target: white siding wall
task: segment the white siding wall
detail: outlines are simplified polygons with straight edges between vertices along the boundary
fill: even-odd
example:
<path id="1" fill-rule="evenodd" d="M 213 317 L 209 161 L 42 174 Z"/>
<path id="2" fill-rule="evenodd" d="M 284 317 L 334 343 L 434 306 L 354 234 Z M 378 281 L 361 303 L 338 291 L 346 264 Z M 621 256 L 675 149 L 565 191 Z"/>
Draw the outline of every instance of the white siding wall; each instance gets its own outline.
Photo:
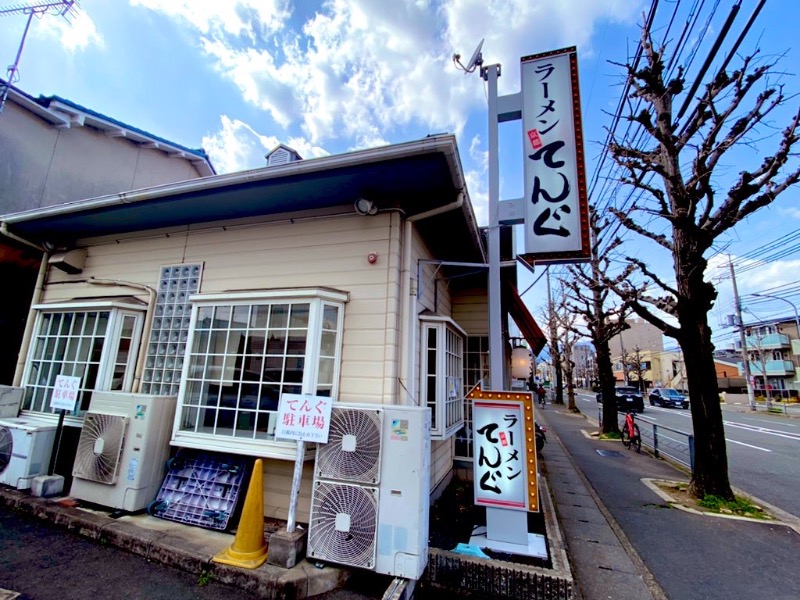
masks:
<path id="1" fill-rule="evenodd" d="M 453 298 L 452 318 L 470 335 L 489 335 L 488 312 L 489 314 L 487 289 L 472 289 L 459 291 L 458 295 Z"/>
<path id="2" fill-rule="evenodd" d="M 91 285 L 87 279 L 124 281 L 153 286 L 157 285 L 161 265 L 204 262 L 201 293 L 317 286 L 335 288 L 351 294 L 345 312 L 339 400 L 349 402 L 392 403 L 397 392 L 398 362 L 401 237 L 398 213 L 388 213 L 369 217 L 351 216 L 255 226 L 218 228 L 206 231 L 177 231 L 141 239 L 123 239 L 111 242 L 90 241 L 85 269 L 81 275 L 69 275 L 54 269 L 50 270 L 43 301 L 52 302 L 100 296 L 135 295 L 146 301 L 147 294 L 126 286 Z M 293 463 L 269 460 L 265 465 L 265 514 L 286 519 Z M 303 479 L 297 519 L 302 522 L 308 519 L 312 471 L 307 464 Z M 378 253 L 377 263 L 371 265 L 366 258 L 371 253 Z"/>

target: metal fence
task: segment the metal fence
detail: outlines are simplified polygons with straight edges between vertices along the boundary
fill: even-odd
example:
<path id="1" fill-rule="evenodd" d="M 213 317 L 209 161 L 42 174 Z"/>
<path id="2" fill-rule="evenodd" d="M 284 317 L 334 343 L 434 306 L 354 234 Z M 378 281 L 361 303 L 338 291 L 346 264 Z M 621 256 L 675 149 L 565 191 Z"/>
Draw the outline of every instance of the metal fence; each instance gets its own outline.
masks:
<path id="1" fill-rule="evenodd" d="M 689 433 L 658 424 L 644 417 L 636 416 L 635 420 L 639 427 L 643 445 L 652 449 L 656 457 L 667 457 L 689 468 L 693 474 L 694 466 L 694 435 Z M 625 414 L 618 411 L 619 429 L 624 425 Z M 602 406 L 598 422 L 602 424 Z"/>

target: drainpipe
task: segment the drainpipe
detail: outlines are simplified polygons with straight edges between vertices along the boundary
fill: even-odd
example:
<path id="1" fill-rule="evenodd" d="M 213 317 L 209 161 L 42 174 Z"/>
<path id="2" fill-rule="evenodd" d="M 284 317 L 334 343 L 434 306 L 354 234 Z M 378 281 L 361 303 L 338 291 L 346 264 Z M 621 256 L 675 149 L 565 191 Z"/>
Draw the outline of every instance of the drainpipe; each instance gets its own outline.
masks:
<path id="1" fill-rule="evenodd" d="M 144 368 L 147 348 L 151 331 L 150 332 L 156 300 L 156 292 L 152 287 L 142 284 L 120 280 L 102 279 L 91 277 L 87 281 L 87 283 L 97 285 L 109 285 L 143 290 L 148 292 L 149 298 L 139 348 L 132 387 L 132 393 L 138 393 L 141 386 L 142 375 Z"/>
<path id="2" fill-rule="evenodd" d="M 33 328 L 35 313 L 33 306 L 39 303 L 41 300 L 48 268 L 48 264 L 50 253 L 41 246 L 31 242 L 12 233 L 8 230 L 6 221 L 0 224 L 0 234 L 42 252 L 42 257 L 34 288 L 30 306 L 20 347 L 12 383 L 13 387 L 20 387 L 25 364 Z"/>
<path id="3" fill-rule="evenodd" d="M 413 375 L 413 367 L 415 363 L 416 341 L 414 322 L 417 312 L 417 285 L 412 290 L 412 253 L 411 249 L 415 222 L 460 208 L 463 204 L 465 199 L 465 192 L 459 192 L 456 200 L 451 203 L 407 218 L 404 226 L 403 257 L 402 267 L 403 271 L 401 294 L 403 307 L 401 329 L 401 342 L 406 351 L 401 353 L 401 386 L 405 392 L 405 401 L 400 400 L 400 404 L 417 404 L 416 379 Z"/>

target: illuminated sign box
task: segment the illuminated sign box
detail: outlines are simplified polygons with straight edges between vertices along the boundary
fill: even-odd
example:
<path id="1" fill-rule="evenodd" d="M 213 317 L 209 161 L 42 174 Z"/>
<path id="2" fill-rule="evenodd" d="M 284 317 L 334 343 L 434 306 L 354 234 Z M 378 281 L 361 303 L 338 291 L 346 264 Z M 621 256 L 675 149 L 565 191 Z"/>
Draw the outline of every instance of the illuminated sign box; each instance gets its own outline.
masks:
<path id="1" fill-rule="evenodd" d="M 506 392 L 484 391 L 478 387 L 467 396 L 473 401 L 474 479 L 475 504 L 481 506 L 538 512 L 539 505 L 532 393 L 528 392 Z"/>

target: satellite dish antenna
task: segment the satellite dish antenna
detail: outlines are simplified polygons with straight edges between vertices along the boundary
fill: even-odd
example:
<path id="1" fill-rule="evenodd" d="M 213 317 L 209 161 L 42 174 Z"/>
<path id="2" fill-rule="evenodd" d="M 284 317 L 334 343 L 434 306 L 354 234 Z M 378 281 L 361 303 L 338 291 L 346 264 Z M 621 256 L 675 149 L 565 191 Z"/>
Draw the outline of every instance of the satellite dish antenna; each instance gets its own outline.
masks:
<path id="1" fill-rule="evenodd" d="M 470 73 L 474 70 L 476 66 L 480 66 L 482 64 L 483 60 L 481 52 L 482 48 L 485 38 L 479 42 L 468 63 L 465 68 L 466 72 Z"/>

